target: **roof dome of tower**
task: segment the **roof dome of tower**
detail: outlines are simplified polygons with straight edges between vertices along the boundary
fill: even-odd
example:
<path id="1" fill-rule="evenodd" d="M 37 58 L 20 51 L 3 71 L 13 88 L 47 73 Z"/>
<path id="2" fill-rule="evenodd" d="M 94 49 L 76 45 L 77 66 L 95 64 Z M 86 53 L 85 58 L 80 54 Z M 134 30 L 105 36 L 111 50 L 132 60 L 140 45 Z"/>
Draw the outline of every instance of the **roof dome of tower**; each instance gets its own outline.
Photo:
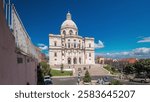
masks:
<path id="1" fill-rule="evenodd" d="M 72 21 L 71 15 L 68 11 L 66 18 L 66 20 L 62 23 L 61 28 L 61 29 L 68 28 L 78 29 L 77 26 L 73 20 Z"/>

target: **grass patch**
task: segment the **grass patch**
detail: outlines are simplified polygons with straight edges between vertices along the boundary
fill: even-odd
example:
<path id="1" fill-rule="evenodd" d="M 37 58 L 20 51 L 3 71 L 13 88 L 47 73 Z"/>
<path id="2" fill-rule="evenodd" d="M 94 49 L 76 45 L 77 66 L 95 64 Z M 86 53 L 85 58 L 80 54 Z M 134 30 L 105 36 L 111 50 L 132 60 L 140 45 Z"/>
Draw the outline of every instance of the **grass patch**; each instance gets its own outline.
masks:
<path id="1" fill-rule="evenodd" d="M 50 73 L 51 73 L 52 76 L 72 76 L 73 75 L 72 71 L 63 71 L 63 73 L 59 70 L 54 70 L 52 69 Z"/>

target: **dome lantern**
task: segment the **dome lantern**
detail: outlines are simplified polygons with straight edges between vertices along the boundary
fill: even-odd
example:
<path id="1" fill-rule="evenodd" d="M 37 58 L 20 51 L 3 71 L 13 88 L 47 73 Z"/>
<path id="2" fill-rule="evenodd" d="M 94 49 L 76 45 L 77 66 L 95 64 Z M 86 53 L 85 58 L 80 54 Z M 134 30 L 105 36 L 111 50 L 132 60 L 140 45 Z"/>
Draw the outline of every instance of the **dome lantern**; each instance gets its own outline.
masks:
<path id="1" fill-rule="evenodd" d="M 69 11 L 68 12 L 66 16 L 66 18 L 67 20 L 71 20 L 71 15 Z"/>

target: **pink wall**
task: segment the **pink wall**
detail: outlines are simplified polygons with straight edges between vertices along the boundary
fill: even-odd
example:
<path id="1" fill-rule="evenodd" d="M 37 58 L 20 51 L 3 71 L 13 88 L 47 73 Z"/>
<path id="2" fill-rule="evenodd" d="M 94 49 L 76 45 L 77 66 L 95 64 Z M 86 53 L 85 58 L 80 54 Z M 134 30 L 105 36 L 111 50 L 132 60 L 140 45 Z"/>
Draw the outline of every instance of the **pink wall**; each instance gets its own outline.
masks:
<path id="1" fill-rule="evenodd" d="M 28 81 L 31 84 L 36 84 L 37 77 L 36 76 L 37 61 L 34 60 L 28 63 L 27 62 L 27 58 L 30 58 L 21 54 L 17 54 L 16 51 L 15 39 L 13 35 L 11 33 L 6 23 L 2 2 L 2 0 L 0 0 L 0 84 L 9 85 L 25 85 Z M 17 57 L 22 57 L 23 59 L 23 63 L 18 64 L 17 61 Z"/>

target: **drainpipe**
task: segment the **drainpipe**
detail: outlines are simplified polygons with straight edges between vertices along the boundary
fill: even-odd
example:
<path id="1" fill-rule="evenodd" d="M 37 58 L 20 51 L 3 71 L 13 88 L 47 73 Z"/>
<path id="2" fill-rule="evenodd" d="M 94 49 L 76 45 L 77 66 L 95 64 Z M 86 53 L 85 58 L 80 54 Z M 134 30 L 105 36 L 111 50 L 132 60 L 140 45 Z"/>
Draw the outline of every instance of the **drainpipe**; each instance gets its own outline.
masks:
<path id="1" fill-rule="evenodd" d="M 8 9 L 7 11 L 8 5 L 6 2 L 6 10 L 5 8 L 6 13 L 5 11 L 6 20 L 7 22 L 7 17 Z"/>
<path id="2" fill-rule="evenodd" d="M 14 4 L 12 4 L 11 9 L 11 29 L 14 30 L 13 21 L 13 16 L 14 10 L 13 12 L 14 6 Z"/>
<path id="3" fill-rule="evenodd" d="M 5 0 L 3 0 L 3 8 L 5 8 Z"/>
<path id="4" fill-rule="evenodd" d="M 10 9 L 11 9 L 10 0 L 9 0 L 8 9 L 8 24 L 10 29 L 11 25 L 10 27 L 11 23 L 10 25 L 11 16 Z"/>

